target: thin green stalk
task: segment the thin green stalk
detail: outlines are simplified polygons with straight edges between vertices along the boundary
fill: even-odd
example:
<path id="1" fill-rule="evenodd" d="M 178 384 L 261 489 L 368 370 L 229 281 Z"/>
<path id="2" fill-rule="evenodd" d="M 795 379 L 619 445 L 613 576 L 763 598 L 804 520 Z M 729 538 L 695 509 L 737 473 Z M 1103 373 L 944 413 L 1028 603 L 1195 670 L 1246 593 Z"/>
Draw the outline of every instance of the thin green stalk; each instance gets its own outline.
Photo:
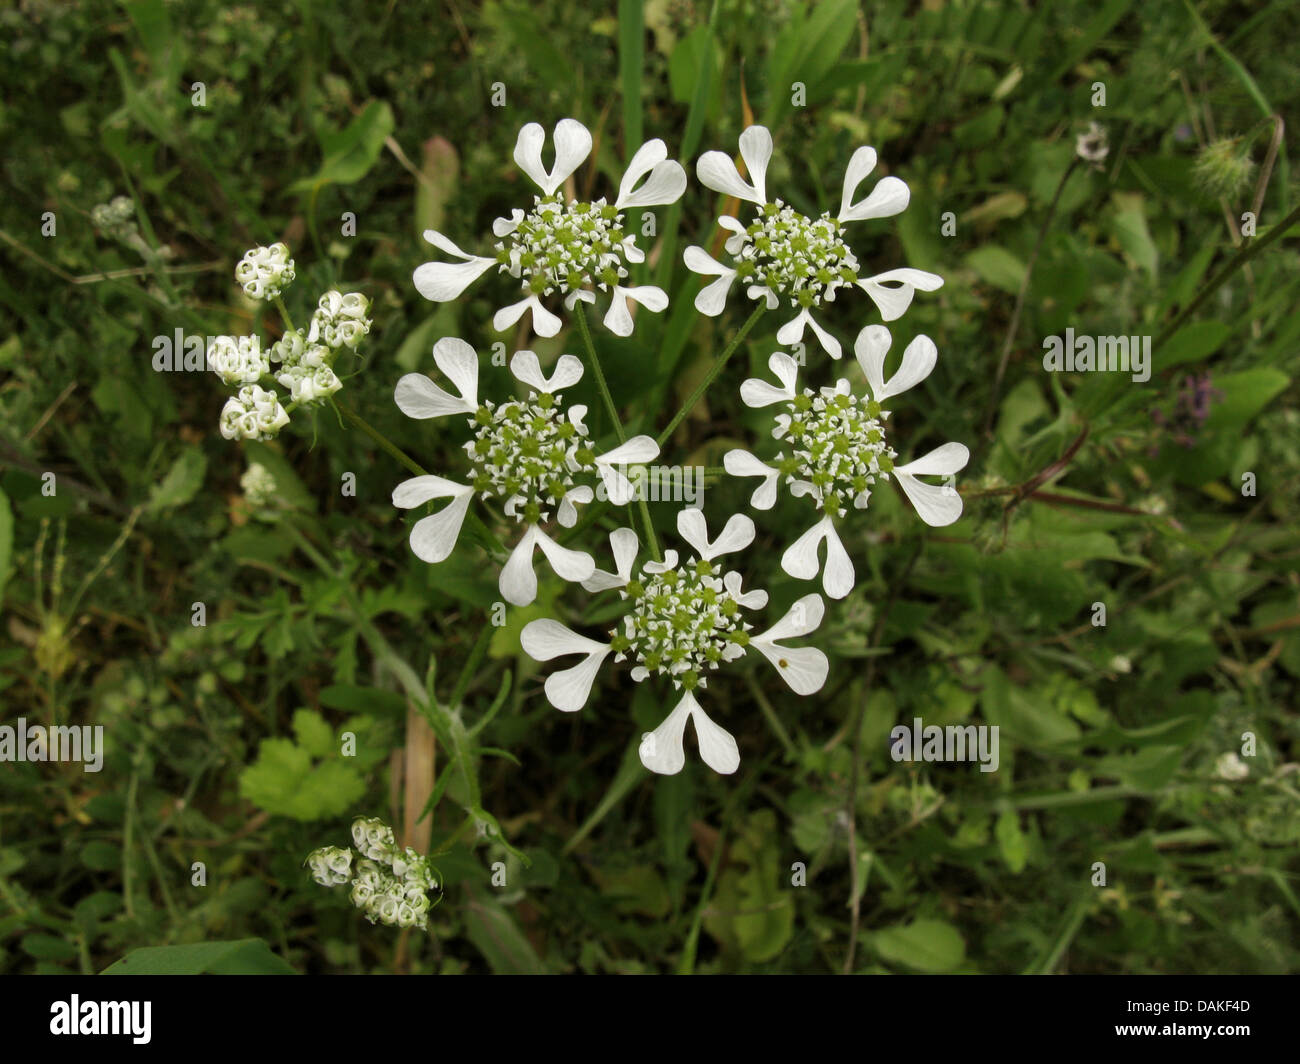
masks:
<path id="1" fill-rule="evenodd" d="M 671 436 L 680 423 L 690 412 L 739 346 L 766 309 L 766 303 L 760 302 L 753 312 L 712 365 L 704 378 L 692 393 L 656 440 L 661 447 Z"/>
<path id="2" fill-rule="evenodd" d="M 286 328 L 290 332 L 294 332 L 295 330 L 292 320 L 283 302 L 281 297 L 277 295 L 273 300 L 280 314 Z"/>
<path id="3" fill-rule="evenodd" d="M 1013 313 L 1004 341 L 993 383 L 984 426 L 985 435 L 989 432 L 996 412 L 1001 386 L 1017 331 L 1036 262 L 1056 212 L 1064 188 L 1080 162 L 1080 158 L 1076 153 L 1062 175 L 1041 225 L 1019 289 Z"/>
<path id="4" fill-rule="evenodd" d="M 1228 278 L 1271 244 L 1284 236 L 1289 228 L 1300 221 L 1300 205 L 1293 210 L 1278 224 L 1270 228 L 1266 234 L 1245 244 L 1210 281 L 1205 284 L 1194 299 L 1163 329 L 1153 342 L 1153 348 L 1159 348 L 1171 338 L 1183 324 L 1205 301 L 1225 283 Z"/>
<path id="5" fill-rule="evenodd" d="M 335 406 L 344 418 L 360 429 L 403 466 L 418 476 L 431 475 L 426 470 L 392 443 L 344 403 L 335 399 Z"/>
<path id="6" fill-rule="evenodd" d="M 782 724 L 774 708 L 760 686 L 751 673 L 746 673 L 745 681 L 760 708 L 761 712 L 791 760 L 797 760 L 798 752 L 792 740 Z"/>
<path id="7" fill-rule="evenodd" d="M 395 445 L 344 403 L 335 399 L 335 407 L 345 419 L 361 430 L 379 445 L 384 451 L 417 476 L 431 475 L 412 458 Z M 481 520 L 471 511 L 466 512 L 465 522 L 476 534 L 483 544 L 491 551 L 501 555 L 508 554 L 507 550 Z"/>
<path id="8" fill-rule="evenodd" d="M 575 306 L 575 315 L 583 342 L 596 378 L 598 388 L 616 433 L 620 445 L 627 442 L 618 410 L 614 402 L 590 333 L 583 304 L 580 300 Z"/>
<path id="9" fill-rule="evenodd" d="M 618 411 L 607 383 L 588 325 L 583 305 L 580 300 L 575 307 L 575 315 L 588 358 L 593 369 L 601 396 L 613 425 L 620 445 L 626 443 L 626 438 Z M 647 539 L 647 544 L 654 560 L 659 562 L 662 558 L 647 503 L 642 492 L 638 490 L 638 505 Z"/>
<path id="10" fill-rule="evenodd" d="M 448 706 L 454 711 L 459 707 L 474 675 L 486 652 L 491 635 L 494 630 L 491 626 L 483 625 L 480 629 L 479 633 L 453 690 Z"/>

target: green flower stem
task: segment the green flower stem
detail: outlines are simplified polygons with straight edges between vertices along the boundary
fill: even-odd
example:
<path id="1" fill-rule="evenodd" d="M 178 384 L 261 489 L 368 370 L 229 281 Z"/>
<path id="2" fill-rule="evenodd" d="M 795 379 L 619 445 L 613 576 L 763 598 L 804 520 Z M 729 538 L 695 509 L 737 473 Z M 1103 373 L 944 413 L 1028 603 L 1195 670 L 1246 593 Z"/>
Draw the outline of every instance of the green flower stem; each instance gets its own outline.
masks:
<path id="1" fill-rule="evenodd" d="M 277 295 L 273 300 L 280 314 L 286 328 L 290 332 L 294 332 L 295 328 L 288 312 L 284 305 L 281 297 Z"/>
<path id="2" fill-rule="evenodd" d="M 385 451 L 407 469 L 418 476 L 430 475 L 427 471 L 345 404 L 335 398 L 335 407 L 344 418 L 361 430 L 373 440 Z M 509 553 L 497 538 L 472 511 L 467 511 L 465 520 L 482 544 L 490 551 L 503 556 Z"/>
<path id="3" fill-rule="evenodd" d="M 733 337 L 721 354 L 714 362 L 706 376 L 681 407 L 668 425 L 659 436 L 657 441 L 661 447 L 671 436 L 681 422 L 690 412 L 726 364 L 741 342 L 748 334 L 766 309 L 766 304 L 761 302 Z"/>
<path id="4" fill-rule="evenodd" d="M 580 300 L 575 306 L 575 314 L 580 334 L 595 375 L 598 387 L 607 411 L 613 423 L 620 446 L 627 441 L 618 411 L 615 405 L 590 333 L 583 304 Z M 638 502 L 650 552 L 655 561 L 660 561 L 662 558 L 646 500 L 642 495 Z"/>

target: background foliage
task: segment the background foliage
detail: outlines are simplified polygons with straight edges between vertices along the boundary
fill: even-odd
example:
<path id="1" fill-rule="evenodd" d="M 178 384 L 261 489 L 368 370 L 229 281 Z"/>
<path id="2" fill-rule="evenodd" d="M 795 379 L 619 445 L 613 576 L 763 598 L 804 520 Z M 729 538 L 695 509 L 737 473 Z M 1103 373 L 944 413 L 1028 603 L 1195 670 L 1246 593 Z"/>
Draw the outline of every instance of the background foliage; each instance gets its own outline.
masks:
<path id="1" fill-rule="evenodd" d="M 1278 241 L 1220 286 L 1156 349 L 1152 380 L 1043 373 L 1041 338 L 1061 332 L 1161 336 L 1231 256 L 1266 169 L 1258 240 L 1293 207 L 1289 141 L 1267 168 L 1273 114 L 1295 113 L 1300 10 L 1282 2 L 922 3 L 642 2 L 241 5 L 29 2 L 3 12 L 0 358 L 0 571 L 5 613 L 0 672 L 5 721 L 103 723 L 108 751 L 102 774 L 67 765 L 0 765 L 0 970 L 98 972 L 137 947 L 230 942 L 177 963 L 182 970 L 412 971 L 841 971 L 858 971 L 1284 972 L 1298 968 L 1298 569 L 1297 256 L 1294 238 Z M 486 352 L 505 283 L 488 280 L 455 305 L 427 304 L 409 283 L 428 225 L 481 252 L 494 219 L 528 192 L 509 155 L 520 124 L 573 115 L 592 128 L 598 146 L 578 190 L 611 188 L 642 138 L 661 135 L 688 166 L 707 148 L 731 150 L 749 117 L 771 124 L 778 142 L 768 184 L 800 211 L 833 209 L 852 148 L 869 142 L 913 190 L 906 214 L 859 228 L 864 270 L 911 265 L 947 278 L 894 326 L 895 350 L 920 331 L 939 344 L 939 368 L 890 422 L 917 453 L 950 438 L 971 444 L 962 521 L 933 531 L 886 489 L 847 539 L 860 581 L 816 637 L 832 656 L 831 681 L 810 699 L 773 688 L 754 658 L 710 687 L 710 710 L 740 741 L 740 773 L 720 779 L 691 759 L 679 777 L 649 778 L 635 744 L 668 708 L 666 692 L 612 673 L 580 716 L 552 711 L 517 631 L 545 606 L 576 626 L 595 623 L 580 589 L 553 582 L 472 653 L 497 594 L 494 569 L 470 542 L 436 569 L 415 560 L 388 495 L 405 471 L 329 410 L 265 446 L 228 444 L 215 431 L 224 392 L 209 375 L 150 370 L 154 336 L 251 331 L 261 310 L 242 301 L 230 273 L 245 247 L 285 239 L 299 264 L 288 305 L 298 319 L 332 282 L 372 296 L 375 325 L 346 401 L 432 470 L 454 461 L 459 435 L 400 417 L 391 394 L 400 373 L 428 366 L 432 340 L 454 333 Z M 344 843 L 353 815 L 407 816 L 403 748 L 432 743 L 397 682 L 398 662 L 434 678 L 437 771 L 421 780 L 447 892 L 423 937 L 368 926 L 300 866 L 310 848 Z M 681 207 L 662 211 L 648 273 L 672 291 L 673 305 L 626 340 L 596 337 L 632 432 L 661 428 L 748 311 L 700 319 L 680 249 L 714 242 L 718 202 L 693 180 Z M 665 449 L 665 462 L 709 465 L 765 429 L 736 393 L 776 347 L 772 314 Z M 915 718 L 1001 726 L 1001 768 L 890 761 L 888 729 Z M 777 610 L 805 591 L 775 565 L 809 514 L 790 502 L 763 516 L 745 584 L 770 587 Z M 249 460 L 271 467 L 302 511 L 319 564 L 282 527 L 252 519 L 237 483 Z M 1178 395 L 1187 374 L 1208 374 L 1222 397 L 1180 443 Z M 90 211 L 118 194 L 135 201 L 138 242 L 95 230 Z M 1072 166 L 1075 136 L 1096 118 L 1112 145 L 1102 169 Z M 710 480 L 708 514 L 747 507 L 749 486 Z M 1259 740 L 1242 781 L 1215 774 L 1248 730 Z M 1004 338 L 1029 264 L 1034 263 L 1004 379 L 995 384 Z M 842 338 L 863 326 L 865 300 L 841 300 L 830 319 Z M 597 436 L 610 432 L 589 378 L 576 390 Z M 565 333 L 534 346 L 550 356 L 578 345 Z M 359 735 L 357 758 L 336 756 L 343 730 Z M 356 238 L 339 236 L 343 211 L 358 217 Z M 816 384 L 835 370 L 810 353 Z"/>

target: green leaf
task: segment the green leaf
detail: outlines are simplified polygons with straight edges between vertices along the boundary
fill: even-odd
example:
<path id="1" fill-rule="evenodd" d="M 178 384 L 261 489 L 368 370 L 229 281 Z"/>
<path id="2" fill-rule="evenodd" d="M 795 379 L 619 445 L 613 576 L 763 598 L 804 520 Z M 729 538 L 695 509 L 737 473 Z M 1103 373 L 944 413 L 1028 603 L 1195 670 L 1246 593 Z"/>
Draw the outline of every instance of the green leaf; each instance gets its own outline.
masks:
<path id="1" fill-rule="evenodd" d="M 1282 371 L 1272 368 L 1259 368 L 1215 377 L 1212 384 L 1224 394 L 1222 401 L 1213 405 L 1206 423 L 1207 432 L 1228 428 L 1239 428 L 1290 385 L 1290 378 Z"/>
<path id="2" fill-rule="evenodd" d="M 240 773 L 239 794 L 268 812 L 303 821 L 319 820 L 342 814 L 365 793 L 365 783 L 360 770 L 352 758 L 344 758 L 330 727 L 312 710 L 299 710 L 294 717 L 294 728 L 299 744 L 284 738 L 270 738 L 261 742 L 256 761 Z"/>
<path id="3" fill-rule="evenodd" d="M 151 512 L 184 505 L 194 498 L 202 485 L 207 470 L 207 459 L 199 446 L 189 446 L 179 455 L 162 481 L 152 489 L 146 509 Z"/>
<path id="4" fill-rule="evenodd" d="M 1022 261 L 1004 247 L 993 245 L 987 245 L 971 252 L 965 256 L 965 263 L 985 282 L 1013 294 L 1018 293 L 1026 272 L 1026 266 Z"/>
<path id="5" fill-rule="evenodd" d="M 784 878 L 775 814 L 771 809 L 762 809 L 751 814 L 732 843 L 728 868 L 719 876 L 717 888 L 703 927 L 729 952 L 739 952 L 746 961 L 764 963 L 779 957 L 794 933 L 794 904 Z"/>
<path id="6" fill-rule="evenodd" d="M 1148 228 L 1144 199 L 1140 193 L 1115 192 L 1113 199 L 1118 209 L 1113 217 L 1113 232 L 1119 244 L 1127 256 L 1154 278 L 1157 272 L 1158 254 Z"/>
<path id="7" fill-rule="evenodd" d="M 869 937 L 872 946 L 884 960 L 928 973 L 951 973 L 961 965 L 965 956 L 965 943 L 959 931 L 948 922 L 932 919 L 919 919 L 908 925 L 900 925 L 877 932 Z"/>
<path id="8" fill-rule="evenodd" d="M 271 950 L 263 940 L 255 938 L 241 940 L 143 948 L 132 951 L 103 971 L 102 975 L 191 975 L 208 974 L 231 975 L 278 975 L 297 974 L 293 968 Z"/>
<path id="9" fill-rule="evenodd" d="M 52 935 L 40 933 L 32 933 L 24 936 L 20 943 L 22 950 L 32 957 L 38 960 L 61 962 L 72 961 L 77 958 L 77 949 L 72 943 Z"/>
<path id="10" fill-rule="evenodd" d="M 377 162 L 385 141 L 393 132 L 395 124 L 390 106 L 385 101 L 371 101 L 364 110 L 341 131 L 320 133 L 320 138 L 324 160 L 316 175 L 296 182 L 288 188 L 291 193 L 310 191 L 314 192 L 329 184 L 352 184 L 363 178 Z"/>
<path id="11" fill-rule="evenodd" d="M 495 974 L 544 974 L 545 970 L 541 960 L 508 911 L 495 900 L 473 897 L 465 902 L 463 912 L 467 936 L 483 956 Z"/>
<path id="12" fill-rule="evenodd" d="M 1220 321 L 1199 321 L 1182 327 L 1159 348 L 1158 369 L 1162 371 L 1187 362 L 1200 362 L 1217 352 L 1230 333 L 1229 327 Z"/>
<path id="13" fill-rule="evenodd" d="M 1025 868 L 1028 856 L 1028 843 L 1019 821 L 1019 815 L 1013 810 L 1006 810 L 999 817 L 995 827 L 995 834 L 1001 855 L 1011 872 L 1016 875 Z"/>

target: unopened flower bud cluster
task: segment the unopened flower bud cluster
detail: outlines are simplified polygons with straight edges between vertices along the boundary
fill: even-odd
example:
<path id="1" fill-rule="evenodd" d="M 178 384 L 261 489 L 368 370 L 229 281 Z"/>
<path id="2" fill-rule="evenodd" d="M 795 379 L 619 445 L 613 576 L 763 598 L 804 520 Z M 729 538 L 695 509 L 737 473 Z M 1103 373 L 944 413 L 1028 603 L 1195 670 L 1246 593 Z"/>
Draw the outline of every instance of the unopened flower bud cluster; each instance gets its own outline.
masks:
<path id="1" fill-rule="evenodd" d="M 401 849 L 396 844 L 392 829 L 376 818 L 359 818 L 352 825 L 353 846 L 361 856 L 355 862 L 352 851 L 333 846 L 317 849 L 309 855 L 306 862 L 316 882 L 327 887 L 349 886 L 349 901 L 363 912 L 369 922 L 404 928 L 427 926 L 427 915 L 432 906 L 428 892 L 439 888 L 430 862 L 411 848 Z"/>
<path id="2" fill-rule="evenodd" d="M 342 384 L 333 367 L 338 354 L 345 350 L 354 352 L 370 329 L 369 300 L 361 294 L 329 290 L 321 296 L 308 328 L 289 330 L 264 352 L 257 336 L 218 337 L 209 345 L 208 364 L 227 385 L 241 385 L 240 391 L 225 404 L 220 421 L 222 435 L 229 439 L 265 439 L 273 436 L 289 421 L 289 410 L 282 405 L 274 384 L 288 390 L 290 408 L 317 405 L 341 389 Z M 283 243 L 249 250 L 236 268 L 235 277 L 251 298 L 275 301 L 295 278 L 294 264 Z"/>

